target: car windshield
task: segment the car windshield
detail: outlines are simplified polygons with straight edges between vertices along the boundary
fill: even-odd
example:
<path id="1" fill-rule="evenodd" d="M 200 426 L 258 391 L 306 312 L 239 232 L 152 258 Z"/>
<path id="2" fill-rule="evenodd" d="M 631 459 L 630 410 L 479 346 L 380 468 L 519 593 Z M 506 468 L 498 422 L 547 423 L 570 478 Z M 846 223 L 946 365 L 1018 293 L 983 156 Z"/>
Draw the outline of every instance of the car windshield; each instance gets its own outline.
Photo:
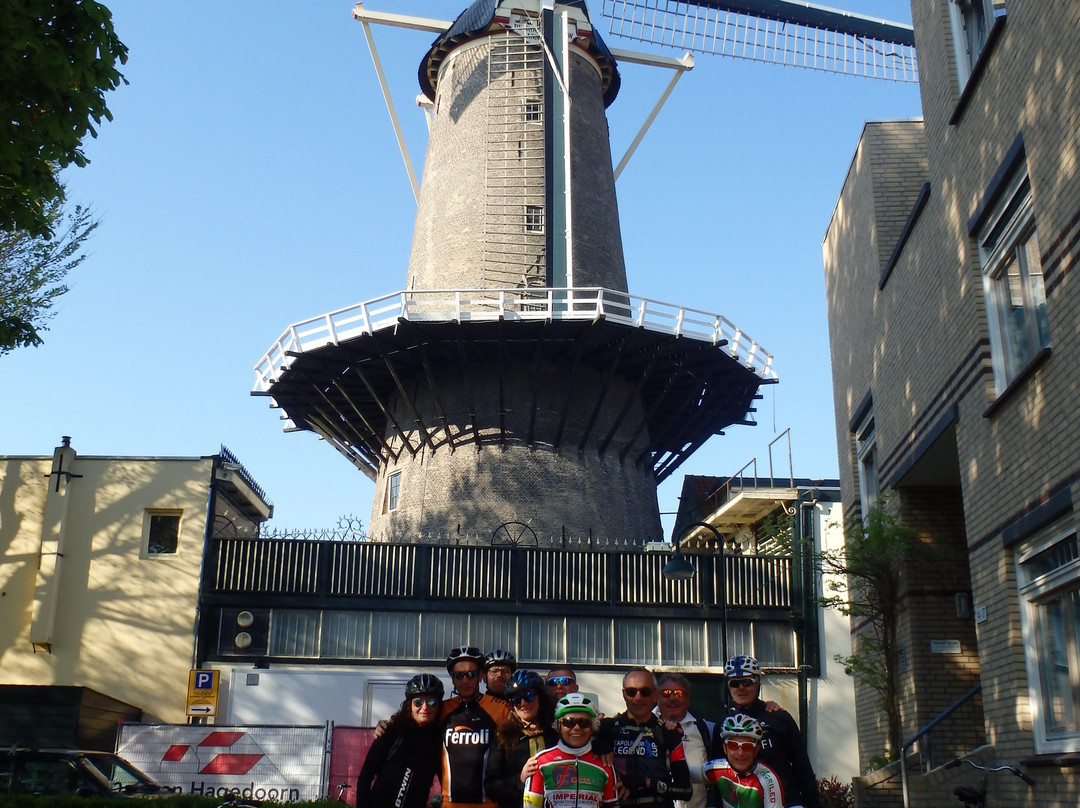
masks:
<path id="1" fill-rule="evenodd" d="M 120 792 L 140 792 L 149 793 L 159 791 L 160 786 L 132 765 L 115 755 L 106 753 L 87 753 L 82 756 L 83 763 L 94 773 L 112 785 L 112 790 Z"/>

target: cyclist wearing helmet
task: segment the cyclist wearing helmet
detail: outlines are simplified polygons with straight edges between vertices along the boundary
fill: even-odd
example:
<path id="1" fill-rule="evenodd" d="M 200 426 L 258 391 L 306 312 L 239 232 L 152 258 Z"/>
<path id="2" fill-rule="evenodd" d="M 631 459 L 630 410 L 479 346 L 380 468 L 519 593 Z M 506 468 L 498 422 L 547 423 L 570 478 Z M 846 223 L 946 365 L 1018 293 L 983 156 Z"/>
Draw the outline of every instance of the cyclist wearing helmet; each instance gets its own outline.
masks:
<path id="1" fill-rule="evenodd" d="M 627 710 L 611 718 L 602 719 L 597 736 L 597 747 L 602 752 L 612 751 L 614 768 L 619 777 L 620 801 L 624 808 L 673 808 L 674 800 L 689 800 L 692 795 L 690 774 L 680 733 L 677 729 L 669 730 L 653 712 L 657 699 L 657 687 L 652 673 L 644 668 L 633 668 L 623 679 L 623 696 Z"/>
<path id="2" fill-rule="evenodd" d="M 505 698 L 506 685 L 510 677 L 517 669 L 516 659 L 512 653 L 499 649 L 497 649 L 488 653 L 485 658 L 484 677 L 486 692 L 491 695 L 501 698 Z"/>
<path id="3" fill-rule="evenodd" d="M 406 685 L 404 702 L 389 722 L 383 734 L 372 742 L 357 779 L 356 808 L 422 808 L 426 805 L 433 780 L 438 772 L 438 755 L 441 739 L 438 720 L 444 693 L 443 683 L 435 675 L 425 673 L 414 676 Z"/>
<path id="4" fill-rule="evenodd" d="M 456 696 L 446 701 L 440 714 L 440 726 L 442 733 L 442 808 L 460 808 L 482 806 L 494 808 L 495 802 L 486 793 L 484 782 L 488 760 L 497 743 L 496 728 L 510 715 L 509 706 L 502 700 L 480 692 L 480 677 L 486 660 L 482 652 L 474 646 L 461 646 L 452 650 L 446 659 L 446 667 L 453 680 Z"/>
<path id="5" fill-rule="evenodd" d="M 534 757 L 542 750 L 555 745 L 559 738 L 553 726 L 554 704 L 546 692 L 543 678 L 535 671 L 520 669 L 511 676 L 506 686 L 506 699 L 512 709 L 512 715 L 500 724 L 498 732 L 499 747 L 490 754 L 485 782 L 488 792 L 497 802 L 500 808 L 521 808 L 524 784 L 535 769 Z"/>
<path id="6" fill-rule="evenodd" d="M 724 808 L 781 808 L 785 805 L 782 787 L 776 773 L 758 759 L 763 733 L 760 723 L 756 719 L 740 713 L 725 717 L 719 732 L 725 757 L 707 762 L 704 769 L 706 780 L 716 786 L 719 793 L 720 805 Z"/>
<path id="7" fill-rule="evenodd" d="M 616 808 L 615 773 L 592 749 L 591 738 L 598 725 L 595 707 L 590 697 L 580 692 L 572 692 L 559 699 L 556 705 L 555 724 L 559 734 L 558 744 L 540 753 L 525 786 L 523 804 L 527 808 Z"/>
<path id="8" fill-rule="evenodd" d="M 806 750 L 806 745 L 797 723 L 789 713 L 777 706 L 774 710 L 760 698 L 761 667 L 755 658 L 742 654 L 730 658 L 725 665 L 728 690 L 733 704 L 728 710 L 728 715 L 742 714 L 758 720 L 763 734 L 760 745 L 760 759 L 778 775 L 783 786 L 785 805 L 798 805 L 807 808 L 820 808 L 816 776 Z M 723 747 L 714 740 L 712 758 L 725 758 Z"/>

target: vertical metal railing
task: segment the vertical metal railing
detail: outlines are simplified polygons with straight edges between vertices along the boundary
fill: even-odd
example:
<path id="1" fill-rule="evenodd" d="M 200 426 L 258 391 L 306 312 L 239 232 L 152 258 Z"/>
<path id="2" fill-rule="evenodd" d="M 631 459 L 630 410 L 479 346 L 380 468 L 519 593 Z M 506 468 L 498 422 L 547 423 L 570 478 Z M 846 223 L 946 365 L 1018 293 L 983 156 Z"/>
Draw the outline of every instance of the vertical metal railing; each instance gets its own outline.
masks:
<path id="1" fill-rule="evenodd" d="M 215 539 L 211 544 L 209 591 L 221 594 L 247 593 L 464 600 L 482 599 L 518 603 L 568 602 L 616 605 L 711 606 L 719 582 L 721 557 L 710 554 L 690 555 L 699 574 L 686 581 L 667 580 L 661 573 L 668 554 L 628 551 L 459 546 L 241 537 Z M 727 556 L 723 559 L 728 605 L 734 608 L 792 608 L 792 561 L 790 556 Z"/>

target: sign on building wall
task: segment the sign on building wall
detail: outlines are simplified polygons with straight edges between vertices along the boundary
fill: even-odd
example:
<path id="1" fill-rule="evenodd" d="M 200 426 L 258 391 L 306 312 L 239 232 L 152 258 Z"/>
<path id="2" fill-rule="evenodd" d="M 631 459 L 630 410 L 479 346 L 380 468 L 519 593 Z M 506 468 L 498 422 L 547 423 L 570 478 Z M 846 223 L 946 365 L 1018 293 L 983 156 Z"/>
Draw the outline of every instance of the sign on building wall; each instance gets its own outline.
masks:
<path id="1" fill-rule="evenodd" d="M 326 795 L 326 771 L 327 727 L 164 725 L 121 724 L 117 752 L 162 784 L 180 789 L 182 793 L 198 794 L 217 797 L 236 796 L 246 799 L 282 802 L 316 800 Z"/>

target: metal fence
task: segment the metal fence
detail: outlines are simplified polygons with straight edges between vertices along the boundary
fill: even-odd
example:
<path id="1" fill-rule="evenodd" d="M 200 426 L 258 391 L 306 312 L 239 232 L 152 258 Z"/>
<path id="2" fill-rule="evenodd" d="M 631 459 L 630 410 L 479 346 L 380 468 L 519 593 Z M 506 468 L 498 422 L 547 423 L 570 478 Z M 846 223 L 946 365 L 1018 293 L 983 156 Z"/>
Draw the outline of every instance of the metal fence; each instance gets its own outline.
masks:
<path id="1" fill-rule="evenodd" d="M 688 580 L 673 581 L 663 577 L 663 567 L 670 557 L 667 553 L 510 547 L 485 547 L 253 538 L 219 538 L 212 542 L 207 581 L 209 594 L 236 594 L 338 596 L 470 601 L 483 600 L 507 603 L 581 603 L 611 606 L 716 607 L 723 591 L 729 608 L 792 609 L 792 560 L 787 556 L 689 555 L 699 574 Z"/>

